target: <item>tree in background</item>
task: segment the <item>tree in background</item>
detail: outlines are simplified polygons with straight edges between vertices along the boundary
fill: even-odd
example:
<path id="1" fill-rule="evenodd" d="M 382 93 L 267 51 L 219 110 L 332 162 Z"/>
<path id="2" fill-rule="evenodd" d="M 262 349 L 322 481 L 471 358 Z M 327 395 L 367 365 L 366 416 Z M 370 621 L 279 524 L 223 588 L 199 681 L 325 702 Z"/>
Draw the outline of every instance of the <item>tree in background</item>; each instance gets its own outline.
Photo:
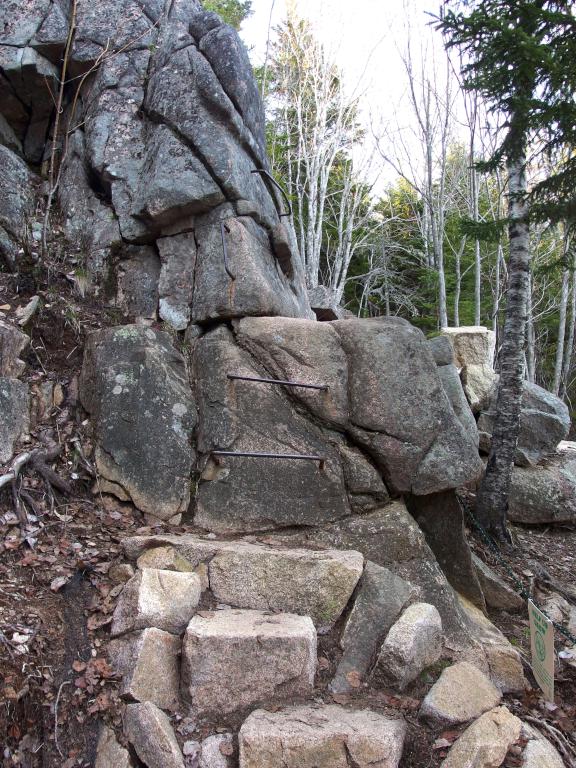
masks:
<path id="1" fill-rule="evenodd" d="M 498 541 L 509 541 L 506 522 L 510 482 L 518 434 L 523 381 L 527 310 L 530 291 L 529 210 L 526 178 L 527 150 L 534 133 L 546 141 L 546 152 L 552 153 L 574 138 L 576 110 L 573 96 L 576 82 L 573 63 L 576 55 L 576 22 L 570 0 L 484 0 L 453 2 L 447 0 L 439 26 L 445 34 L 448 47 L 457 46 L 463 54 L 463 84 L 466 89 L 481 94 L 490 109 L 505 116 L 506 134 L 487 165 L 493 169 L 505 160 L 508 177 L 508 218 L 509 250 L 508 285 L 495 422 L 487 468 L 477 499 L 477 510 L 481 521 Z M 572 160 L 554 174 L 537 185 L 534 192 L 535 210 L 547 218 L 556 218 L 572 210 L 574 194 L 568 181 L 574 170 Z"/>
<path id="2" fill-rule="evenodd" d="M 252 0 L 203 0 L 204 9 L 216 12 L 224 22 L 232 26 L 238 30 L 243 22 L 251 13 Z"/>
<path id="3" fill-rule="evenodd" d="M 316 38 L 309 22 L 299 17 L 291 6 L 286 21 L 276 29 L 266 66 L 265 87 L 269 122 L 268 129 L 270 153 L 274 172 L 285 186 L 293 204 L 295 230 L 304 266 L 308 289 L 323 284 L 331 289 L 334 303 L 338 304 L 344 296 L 350 265 L 357 254 L 380 224 L 380 219 L 374 215 L 375 202 L 370 185 L 365 180 L 362 167 L 370 162 L 370 157 L 359 162 L 354 156 L 354 150 L 362 144 L 364 135 L 359 126 L 357 96 L 350 96 L 343 84 L 341 74 L 324 47 Z"/>

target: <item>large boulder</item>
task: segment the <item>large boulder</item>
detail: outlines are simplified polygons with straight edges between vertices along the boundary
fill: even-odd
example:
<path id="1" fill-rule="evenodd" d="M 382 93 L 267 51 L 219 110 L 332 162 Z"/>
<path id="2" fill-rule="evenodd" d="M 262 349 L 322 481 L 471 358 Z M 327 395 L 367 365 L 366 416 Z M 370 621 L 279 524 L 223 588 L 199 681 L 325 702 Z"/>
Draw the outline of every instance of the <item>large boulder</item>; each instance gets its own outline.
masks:
<path id="1" fill-rule="evenodd" d="M 30 341 L 29 337 L 11 324 L 0 319 L 0 377 L 18 377 L 24 372 L 25 364 L 19 357 L 22 352 L 28 345 Z"/>
<path id="2" fill-rule="evenodd" d="M 1 377 L 0 382 L 0 464 L 7 463 L 13 456 L 19 439 L 28 432 L 30 419 L 29 412 L 29 390 L 28 385 L 16 379 Z"/>
<path id="3" fill-rule="evenodd" d="M 194 350 L 194 369 L 198 378 L 197 393 L 199 408 L 198 450 L 207 458 L 198 489 L 195 523 L 220 533 L 263 530 L 290 525 L 314 525 L 347 516 L 351 512 L 340 446 L 343 438 L 330 440 L 331 435 L 298 412 L 280 387 L 250 382 L 228 380 L 228 374 L 265 377 L 266 371 L 255 365 L 249 354 L 237 346 L 233 335 L 227 328 L 221 327 L 200 338 Z M 319 461 L 260 458 L 227 457 L 218 464 L 210 456 L 213 450 L 309 455 L 325 459 L 322 468 Z M 387 496 L 386 489 L 376 473 L 372 471 L 373 505 Z M 360 455 L 357 463 L 366 467 L 365 474 L 370 474 L 371 464 Z"/>
<path id="4" fill-rule="evenodd" d="M 0 166 L 2 170 L 0 177 L 0 257 L 11 271 L 14 268 L 26 236 L 26 231 L 30 226 L 34 208 L 34 192 L 37 180 L 24 161 L 6 147 L 0 145 Z"/>
<path id="5" fill-rule="evenodd" d="M 206 457 L 198 493 L 197 525 L 219 532 L 237 532 L 292 525 L 316 525 L 375 508 L 388 498 L 385 485 L 396 493 L 412 493 L 419 496 L 455 488 L 477 477 L 481 470 L 476 441 L 476 429 L 463 422 L 447 399 L 434 361 L 422 333 L 398 318 L 319 323 L 287 318 L 244 318 L 230 330 L 221 326 L 200 338 L 195 344 L 193 369 L 198 379 L 199 424 L 198 448 Z M 211 453 L 216 450 L 315 456 L 318 461 L 295 461 L 237 456 L 215 461 Z M 233 379 L 237 376 L 271 378 L 310 385 L 296 388 Z"/>
<path id="6" fill-rule="evenodd" d="M 139 326 L 128 325 L 95 332 L 88 338 L 80 383 L 81 401 L 94 420 L 96 436 L 96 464 L 99 473 L 107 482 L 106 489 L 114 492 L 121 498 L 129 497 L 140 510 L 154 517 L 166 520 L 187 510 L 190 499 L 190 478 L 194 456 L 191 439 L 196 417 L 196 409 L 189 386 L 183 357 L 172 345 L 166 333 Z"/>
<path id="7" fill-rule="evenodd" d="M 524 382 L 520 418 L 520 429 L 515 459 L 515 465 L 526 467 L 537 464 L 546 456 L 553 452 L 561 441 L 565 439 L 570 429 L 570 417 L 568 407 L 556 396 L 535 384 Z M 481 413 L 478 420 L 478 429 L 480 433 L 480 449 L 488 453 L 495 415 L 497 391 L 495 387 L 488 409 Z"/>
<path id="8" fill-rule="evenodd" d="M 508 514 L 512 521 L 525 524 L 543 524 L 569 522 L 576 520 L 576 450 L 566 449 L 547 461 L 543 466 L 529 467 L 515 467 L 512 474 Z"/>

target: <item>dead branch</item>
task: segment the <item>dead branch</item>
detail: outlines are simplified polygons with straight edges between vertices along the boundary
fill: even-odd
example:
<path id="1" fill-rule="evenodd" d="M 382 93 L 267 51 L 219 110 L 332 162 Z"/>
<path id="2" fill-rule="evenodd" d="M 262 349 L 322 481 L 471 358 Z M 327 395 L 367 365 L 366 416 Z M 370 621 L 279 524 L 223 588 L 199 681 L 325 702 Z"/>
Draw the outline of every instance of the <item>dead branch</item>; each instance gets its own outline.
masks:
<path id="1" fill-rule="evenodd" d="M 56 188 L 54 183 L 56 163 L 56 154 L 61 116 L 63 112 L 63 104 L 66 81 L 66 75 L 74 36 L 76 27 L 76 12 L 77 0 L 72 0 L 70 21 L 67 39 L 63 57 L 63 61 L 56 105 L 56 110 L 51 147 L 48 183 L 48 195 L 44 217 L 42 235 L 42 252 L 45 257 L 47 254 L 47 233 L 49 225 L 50 212 Z"/>
<path id="2" fill-rule="evenodd" d="M 60 756 L 63 758 L 63 754 L 60 748 L 58 738 L 58 710 L 61 693 L 64 686 L 72 684 L 70 680 L 64 680 L 59 687 L 56 699 L 54 717 L 55 715 L 54 733 L 54 737 L 55 745 Z"/>

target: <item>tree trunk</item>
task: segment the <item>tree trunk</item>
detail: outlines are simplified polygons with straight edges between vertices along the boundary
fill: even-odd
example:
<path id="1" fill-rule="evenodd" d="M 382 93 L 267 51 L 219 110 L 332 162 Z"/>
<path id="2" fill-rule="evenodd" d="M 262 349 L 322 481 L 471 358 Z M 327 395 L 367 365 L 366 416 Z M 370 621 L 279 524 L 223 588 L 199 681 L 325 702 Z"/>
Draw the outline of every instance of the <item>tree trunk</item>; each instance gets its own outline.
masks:
<path id="1" fill-rule="evenodd" d="M 562 380 L 562 397 L 566 398 L 572 364 L 576 327 L 576 248 L 571 234 L 570 240 L 571 260 L 571 309 L 570 322 L 565 347 Z"/>
<path id="2" fill-rule="evenodd" d="M 486 472 L 477 497 L 477 513 L 480 521 L 492 536 L 500 541 L 511 541 L 506 525 L 509 492 L 519 429 L 519 422 L 523 384 L 524 351 L 530 263 L 529 229 L 527 220 L 525 150 L 508 160 L 509 189 L 509 227 L 510 249 L 509 276 L 501 358 L 501 366 L 493 433 Z"/>
<path id="3" fill-rule="evenodd" d="M 559 394 L 562 376 L 566 330 L 567 310 L 569 297 L 570 279 L 570 274 L 568 258 L 567 245 L 569 243 L 567 232 L 564 238 L 564 247 L 561 297 L 559 311 L 558 336 L 556 349 L 554 379 L 552 391 L 555 396 Z"/>
<path id="4" fill-rule="evenodd" d="M 531 383 L 535 383 L 536 377 L 536 365 L 535 336 L 533 310 L 532 291 L 533 282 L 531 274 L 529 271 L 528 278 L 527 305 L 526 314 L 527 318 L 526 325 L 526 352 L 525 356 L 526 362 L 526 378 Z"/>

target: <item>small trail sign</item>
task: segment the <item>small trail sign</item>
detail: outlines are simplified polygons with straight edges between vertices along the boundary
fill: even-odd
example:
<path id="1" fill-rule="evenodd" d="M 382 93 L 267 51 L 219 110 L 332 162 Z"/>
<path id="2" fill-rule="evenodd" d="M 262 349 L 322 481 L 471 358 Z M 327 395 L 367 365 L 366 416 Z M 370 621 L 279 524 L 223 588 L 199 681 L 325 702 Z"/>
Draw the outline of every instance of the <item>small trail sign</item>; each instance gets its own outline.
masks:
<path id="1" fill-rule="evenodd" d="M 545 698 L 549 701 L 554 702 L 554 634 L 553 623 L 536 606 L 532 601 L 528 599 L 528 604 L 531 639 L 532 669 L 535 679 L 542 690 Z"/>

